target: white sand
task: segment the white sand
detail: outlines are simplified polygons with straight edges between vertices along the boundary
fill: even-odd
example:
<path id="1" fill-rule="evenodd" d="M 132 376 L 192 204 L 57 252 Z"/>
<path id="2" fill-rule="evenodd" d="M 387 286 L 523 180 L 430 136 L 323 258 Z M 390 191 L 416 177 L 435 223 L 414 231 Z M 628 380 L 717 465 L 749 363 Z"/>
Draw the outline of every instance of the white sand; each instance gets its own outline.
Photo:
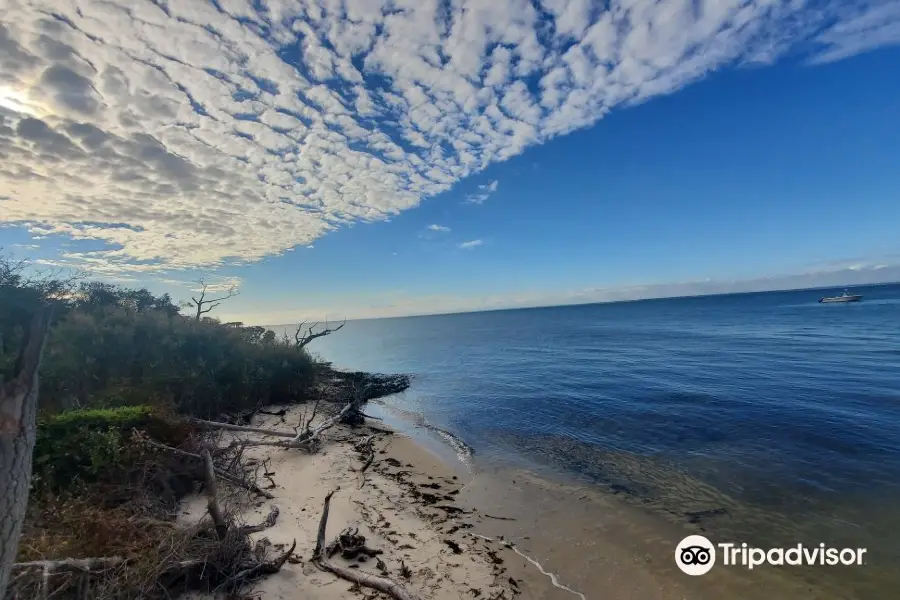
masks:
<path id="1" fill-rule="evenodd" d="M 451 492 L 461 489 L 465 478 L 402 435 L 376 434 L 374 463 L 365 474 L 365 483 L 360 490 L 358 471 L 363 462 L 351 443 L 372 432 L 337 427 L 324 434 L 325 444 L 316 454 L 261 446 L 247 450 L 248 458 L 270 459 L 269 467 L 277 486 L 272 490 L 275 500 L 255 501 L 240 514 L 247 523 L 263 522 L 273 503 L 281 510 L 276 525 L 255 536 L 268 538 L 277 548 L 298 542 L 294 555 L 303 561 L 298 564 L 287 563 L 281 572 L 258 581 L 249 592 L 261 594 L 263 600 L 344 600 L 353 585 L 317 568 L 311 563 L 324 497 L 331 490 L 340 488 L 332 499 L 326 539 L 330 542 L 345 528 L 358 528 L 370 548 L 382 550 L 388 577 L 403 583 L 424 600 L 512 598 L 512 590 L 504 571 L 489 554 L 490 545 L 467 534 L 466 528 L 453 532 L 455 521 L 437 506 L 453 506 Z M 302 409 L 294 406 L 283 419 L 267 416 L 255 419 L 254 426 L 287 431 L 300 420 Z M 182 519 L 194 522 L 205 514 L 205 500 L 193 497 L 185 502 Z M 362 571 L 380 575 L 374 558 L 362 563 L 334 558 L 347 564 L 355 563 Z M 417 490 L 437 496 L 439 500 L 427 506 Z M 463 551 L 457 555 L 444 541 L 456 541 Z M 408 580 L 401 578 L 401 560 L 412 573 Z M 356 593 L 373 597 L 374 591 L 365 589 Z"/>

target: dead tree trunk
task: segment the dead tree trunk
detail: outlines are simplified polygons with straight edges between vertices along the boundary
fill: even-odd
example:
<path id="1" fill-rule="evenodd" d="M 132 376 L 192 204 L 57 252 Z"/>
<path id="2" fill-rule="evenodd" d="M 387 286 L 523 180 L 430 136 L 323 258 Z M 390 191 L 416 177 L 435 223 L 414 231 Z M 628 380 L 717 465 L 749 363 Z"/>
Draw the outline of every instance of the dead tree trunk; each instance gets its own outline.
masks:
<path id="1" fill-rule="evenodd" d="M 50 321 L 51 311 L 49 307 L 41 307 L 37 311 L 26 333 L 25 340 L 16 364 L 15 375 L 12 380 L 0 383 L 0 483 L 0 576 L 0 597 L 4 597 L 12 567 L 15 562 L 29 491 L 32 467 L 32 456 L 36 432 L 35 420 L 38 400 L 38 373 L 42 352 Z"/>
<path id="2" fill-rule="evenodd" d="M 414 594 L 398 583 L 388 578 L 378 576 L 355 569 L 351 569 L 333 562 L 328 558 L 325 540 L 331 497 L 340 487 L 326 494 L 319 526 L 316 545 L 312 562 L 322 569 L 350 582 L 382 592 L 397 600 L 420 600 L 418 596 Z"/>
<path id="3" fill-rule="evenodd" d="M 191 301 L 187 305 L 196 309 L 195 320 L 200 321 L 203 315 L 210 312 L 217 307 L 223 302 L 239 294 L 236 285 L 232 284 L 224 294 L 218 297 L 208 298 L 207 296 L 210 286 L 201 278 L 198 282 L 200 286 L 199 294 L 199 298 L 192 296 Z"/>

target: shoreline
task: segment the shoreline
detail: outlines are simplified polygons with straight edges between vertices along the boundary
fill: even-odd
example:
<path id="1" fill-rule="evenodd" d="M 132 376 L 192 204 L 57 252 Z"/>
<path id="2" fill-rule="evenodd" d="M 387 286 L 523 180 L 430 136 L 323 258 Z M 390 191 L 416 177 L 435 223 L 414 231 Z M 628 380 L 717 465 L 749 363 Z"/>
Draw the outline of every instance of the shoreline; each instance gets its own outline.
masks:
<path id="1" fill-rule="evenodd" d="M 456 449 L 429 425 L 402 421 L 399 428 L 389 419 L 356 427 L 339 425 L 324 434 L 323 447 L 315 454 L 261 447 L 248 449 L 247 457 L 264 465 L 274 483 L 272 501 L 243 503 L 236 511 L 244 522 L 260 523 L 275 504 L 281 512 L 277 524 L 253 537 L 269 539 L 276 551 L 297 543 L 295 557 L 278 572 L 259 581 L 247 590 L 266 599 L 339 600 L 352 585 L 318 569 L 310 561 L 325 495 L 336 488 L 326 537 L 329 541 L 345 528 L 358 529 L 369 547 L 384 552 L 374 559 L 344 561 L 346 566 L 395 579 L 423 600 L 470 598 L 477 600 L 587 600 L 599 597 L 612 600 L 710 600 L 726 597 L 766 600 L 796 597 L 819 599 L 851 596 L 820 592 L 803 581 L 773 570 L 748 573 L 737 569 L 717 569 L 700 579 L 682 575 L 673 562 L 673 549 L 684 535 L 698 532 L 667 521 L 577 481 L 552 481 L 525 469 L 478 470 L 455 454 Z M 304 406 L 290 406 L 282 417 L 256 415 L 253 426 L 281 430 L 296 421 Z M 205 500 L 196 496 L 183 504 L 185 522 L 195 522 L 205 514 Z M 373 435 L 373 461 L 362 477 L 359 472 L 364 462 L 354 443 Z M 384 411 L 369 403 L 366 413 L 377 417 Z M 374 598 L 371 591 L 354 589 L 361 597 Z"/>
<path id="2" fill-rule="evenodd" d="M 467 462 L 474 477 L 460 496 L 461 501 L 489 512 L 513 508 L 519 521 L 529 525 L 520 527 L 511 521 L 484 523 L 483 532 L 510 540 L 575 590 L 605 589 L 604 598 L 706 598 L 735 597 L 764 600 L 799 597 L 822 600 L 888 598 L 894 572 L 876 556 L 863 567 L 844 569 L 811 566 L 748 571 L 742 568 L 717 569 L 702 578 L 685 576 L 676 568 L 673 555 L 676 545 L 689 534 L 705 535 L 714 542 L 751 542 L 755 540 L 734 535 L 733 518 L 747 519 L 748 506 L 732 502 L 723 510 L 708 509 L 716 497 L 701 485 L 693 502 L 676 507 L 632 494 L 627 471 L 618 485 L 595 481 L 576 472 L 563 470 L 546 463 L 483 456 L 472 451 Z M 403 433 L 416 432 L 415 441 L 424 439 L 456 449 L 443 438 L 448 436 L 462 444 L 466 443 L 428 423 L 426 417 L 394 407 L 380 399 L 381 413 L 393 413 Z M 548 595 L 546 590 L 532 597 L 537 599 L 570 597 Z M 821 540 L 803 538 L 792 541 L 815 545 Z M 773 544 L 765 547 L 788 547 L 791 543 Z M 618 591 L 605 587 L 615 581 Z M 590 572 L 600 566 L 601 572 Z"/>
<path id="3" fill-rule="evenodd" d="M 475 510 L 460 507 L 456 499 L 471 476 L 465 469 L 448 463 L 401 433 L 368 423 L 358 427 L 338 425 L 323 435 L 323 445 L 314 455 L 292 450 L 248 448 L 246 458 L 263 465 L 275 484 L 268 490 L 275 498 L 267 501 L 241 499 L 229 508 L 245 523 L 261 522 L 275 505 L 280 513 L 274 525 L 253 536 L 255 541 L 267 537 L 276 551 L 296 543 L 295 555 L 279 572 L 257 581 L 246 592 L 274 599 L 336 600 L 345 598 L 350 587 L 362 597 L 372 597 L 372 590 L 361 589 L 315 567 L 311 560 L 324 499 L 329 492 L 337 490 L 331 503 L 326 539 L 330 540 L 349 527 L 365 537 L 367 547 L 381 552 L 376 556 L 361 555 L 346 559 L 336 555 L 333 560 L 358 571 L 391 578 L 422 599 L 439 600 L 461 598 L 511 600 L 526 581 L 510 577 L 503 543 L 476 538 L 470 533 L 482 516 Z M 303 406 L 291 406 L 282 417 L 258 416 L 253 419 L 254 426 L 280 430 L 296 420 Z M 198 495 L 184 499 L 179 518 L 186 523 L 197 522 L 206 512 L 205 498 Z M 370 467 L 361 472 L 365 462 L 354 445 L 371 438 L 374 452 Z"/>

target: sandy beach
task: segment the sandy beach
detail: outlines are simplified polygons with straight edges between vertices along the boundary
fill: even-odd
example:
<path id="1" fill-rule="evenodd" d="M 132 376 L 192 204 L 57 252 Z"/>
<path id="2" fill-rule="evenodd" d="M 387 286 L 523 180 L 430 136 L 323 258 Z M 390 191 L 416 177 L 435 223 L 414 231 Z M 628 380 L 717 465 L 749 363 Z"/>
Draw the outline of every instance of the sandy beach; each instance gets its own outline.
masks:
<path id="1" fill-rule="evenodd" d="M 253 537 L 269 539 L 274 551 L 285 550 L 296 540 L 295 556 L 277 573 L 260 580 L 248 591 L 266 600 L 339 600 L 353 594 L 364 598 L 386 597 L 322 571 L 311 562 L 325 495 L 334 490 L 325 540 L 330 541 L 348 527 L 365 536 L 367 547 L 382 552 L 375 557 L 333 558 L 347 567 L 395 580 L 423 600 L 463 599 L 586 600 L 599 597 L 615 600 L 669 600 L 731 597 L 756 598 L 821 597 L 811 589 L 768 573 L 754 573 L 751 578 L 737 571 L 715 571 L 700 579 L 680 574 L 672 559 L 673 547 L 688 532 L 677 524 L 665 524 L 635 508 L 581 484 L 551 483 L 527 471 L 471 472 L 465 464 L 431 452 L 427 446 L 374 420 L 363 427 L 337 426 L 323 434 L 323 446 L 313 455 L 300 450 L 263 447 L 250 448 L 246 456 L 252 463 L 265 464 L 265 472 L 271 477 L 273 500 L 242 501 L 229 507 L 246 523 L 262 523 L 275 505 L 280 510 L 276 524 Z M 289 407 L 284 417 L 256 416 L 253 426 L 286 431 L 301 419 L 302 407 Z M 194 523 L 206 513 L 206 499 L 196 495 L 185 500 L 180 518 Z M 365 459 L 355 446 L 371 435 L 374 454 L 371 465 L 361 474 Z"/>
<path id="2" fill-rule="evenodd" d="M 278 573 L 260 581 L 249 591 L 266 599 L 289 600 L 295 599 L 334 600 L 346 598 L 350 589 L 364 597 L 373 597 L 373 590 L 360 589 L 311 564 L 324 498 L 329 491 L 337 490 L 331 502 L 326 539 L 330 541 L 346 528 L 357 529 L 366 539 L 366 546 L 384 552 L 378 556 L 346 560 L 337 555 L 335 560 L 355 569 L 393 578 L 421 598 L 437 600 L 462 598 L 511 599 L 521 583 L 509 575 L 513 553 L 501 542 L 473 536 L 474 523 L 485 517 L 458 506 L 456 499 L 471 477 L 461 465 L 448 464 L 404 436 L 379 426 L 349 429 L 340 425 L 326 432 L 322 448 L 316 453 L 260 447 L 247 452 L 247 458 L 261 462 L 268 459 L 267 468 L 275 484 L 271 490 L 274 500 L 256 501 L 238 508 L 242 520 L 249 523 L 262 522 L 275 504 L 280 512 L 275 525 L 254 537 L 269 539 L 276 550 L 289 547 L 296 540 L 295 557 Z M 253 426 L 289 430 L 288 423 L 297 423 L 301 409 L 294 406 L 283 418 L 263 417 L 255 419 Z M 193 523 L 206 512 L 206 499 L 197 495 L 186 500 L 180 518 Z M 353 444 L 372 434 L 375 459 L 362 476 L 359 472 L 364 463 Z"/>

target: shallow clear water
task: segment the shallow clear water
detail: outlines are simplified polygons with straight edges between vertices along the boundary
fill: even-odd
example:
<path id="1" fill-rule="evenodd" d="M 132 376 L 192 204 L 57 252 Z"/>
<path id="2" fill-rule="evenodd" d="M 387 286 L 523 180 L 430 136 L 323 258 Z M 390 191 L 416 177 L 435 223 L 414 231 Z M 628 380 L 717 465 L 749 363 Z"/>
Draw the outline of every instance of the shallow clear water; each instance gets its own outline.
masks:
<path id="1" fill-rule="evenodd" d="M 387 400 L 396 409 L 415 413 L 472 445 L 481 464 L 512 462 L 550 472 L 573 474 L 664 513 L 749 542 L 797 541 L 797 537 L 829 542 L 865 542 L 875 562 L 900 559 L 885 531 L 899 531 L 900 481 L 900 285 L 854 288 L 865 297 L 862 303 L 818 305 L 822 291 L 778 292 L 351 322 L 337 334 L 316 341 L 310 349 L 339 366 L 370 371 L 411 373 L 415 379 L 409 392 Z M 725 512 L 698 517 L 694 513 L 717 509 Z"/>

